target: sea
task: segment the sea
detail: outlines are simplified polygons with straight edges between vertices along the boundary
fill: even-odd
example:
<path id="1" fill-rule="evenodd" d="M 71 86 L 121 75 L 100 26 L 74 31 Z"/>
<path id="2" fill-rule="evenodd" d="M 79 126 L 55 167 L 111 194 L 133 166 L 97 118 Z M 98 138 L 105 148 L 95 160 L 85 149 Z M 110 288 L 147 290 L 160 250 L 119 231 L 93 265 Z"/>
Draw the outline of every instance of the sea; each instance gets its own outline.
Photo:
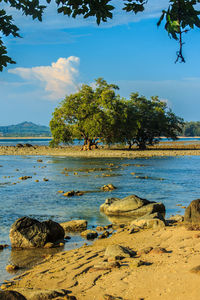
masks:
<path id="1" fill-rule="evenodd" d="M 133 159 L 123 158 L 82 158 L 43 156 L 0 156 L 0 244 L 8 244 L 9 247 L 0 252 L 0 284 L 37 263 L 47 254 L 79 247 L 86 241 L 78 235 L 71 235 L 71 239 L 67 242 L 63 248 L 36 250 L 11 250 L 9 238 L 9 230 L 14 221 L 24 215 L 42 221 L 50 219 L 59 222 L 63 222 L 75 219 L 87 219 L 89 228 L 111 223 L 112 219 L 108 218 L 99 211 L 99 207 L 107 198 L 114 197 L 122 198 L 132 194 L 153 201 L 162 202 L 166 207 L 166 217 L 177 214 L 184 214 L 184 207 L 188 206 L 191 201 L 200 197 L 199 175 L 200 171 L 200 156 L 153 157 L 148 159 L 142 158 Z M 73 190 L 86 192 L 83 196 L 66 197 L 59 193 L 60 189 L 65 192 Z M 6 273 L 5 268 L 7 264 L 17 264 L 23 269 L 15 274 Z M 117 189 L 106 193 L 100 190 L 102 186 L 110 183 Z M 20 180 L 20 176 L 31 176 L 26 180 Z M 24 142 L 17 139 L 17 143 Z M 31 144 L 36 141 L 29 140 Z"/>

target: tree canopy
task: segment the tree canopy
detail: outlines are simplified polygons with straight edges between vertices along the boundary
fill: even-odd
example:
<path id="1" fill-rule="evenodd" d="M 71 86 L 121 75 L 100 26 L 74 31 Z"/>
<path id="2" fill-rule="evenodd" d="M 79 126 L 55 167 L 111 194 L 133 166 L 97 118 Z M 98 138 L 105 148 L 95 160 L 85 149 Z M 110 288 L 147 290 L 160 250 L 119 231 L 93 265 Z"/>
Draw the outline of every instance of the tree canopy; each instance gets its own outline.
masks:
<path id="1" fill-rule="evenodd" d="M 129 100 L 122 98 L 116 94 L 117 86 L 112 84 L 108 84 L 104 79 L 100 78 L 96 80 L 96 84 L 94 88 L 87 85 L 83 85 L 80 90 L 76 93 L 66 97 L 54 111 L 52 120 L 50 122 L 50 127 L 52 134 L 51 146 L 56 146 L 61 143 L 73 143 L 73 139 L 84 140 L 84 148 L 88 150 L 94 146 L 97 147 L 97 141 L 101 140 L 105 144 L 110 144 L 119 143 L 128 144 L 130 149 L 134 143 L 141 149 L 146 149 L 146 145 L 153 145 L 159 141 L 161 136 L 173 139 L 177 139 L 177 134 L 182 131 L 183 120 L 175 115 L 171 110 L 167 108 L 167 104 L 157 97 L 153 97 L 149 100 L 143 96 L 139 96 L 138 93 L 132 93 Z"/>
<path id="2" fill-rule="evenodd" d="M 115 141 L 115 136 L 113 131 L 119 121 L 117 107 L 120 103 L 119 97 L 115 94 L 115 90 L 119 88 L 115 85 L 109 84 L 101 78 L 96 80 L 96 86 L 94 89 L 88 85 L 83 85 L 80 90 L 76 93 L 66 97 L 56 109 L 50 122 L 50 128 L 52 133 L 53 139 L 51 143 L 52 146 L 57 145 L 61 142 L 67 143 L 71 143 L 74 138 L 84 140 L 84 144 L 90 149 L 92 145 L 96 145 L 96 140 L 100 137 L 106 140 L 107 143 L 111 143 Z"/>
<path id="3" fill-rule="evenodd" d="M 176 62 L 185 62 L 183 54 L 183 35 L 195 27 L 200 28 L 200 17 L 199 19 L 200 12 L 196 6 L 200 1 L 198 0 L 168 0 L 168 7 L 161 12 L 161 16 L 157 23 L 158 27 L 163 22 L 165 22 L 165 29 L 170 37 L 178 41 L 179 45 L 179 49 L 177 52 Z M 94 17 L 98 25 L 102 22 L 106 22 L 113 17 L 113 12 L 116 8 L 111 0 L 55 0 L 57 7 L 57 12 L 75 18 L 80 15 L 84 18 Z M 2 36 L 7 36 L 11 35 L 15 37 L 20 37 L 19 32 L 19 28 L 14 24 L 12 15 L 8 15 L 6 11 L 6 5 L 21 11 L 25 16 L 30 15 L 34 19 L 42 20 L 42 16 L 45 9 L 53 0 L 46 0 L 46 6 L 40 3 L 45 3 L 45 1 L 39 0 L 24 0 L 20 1 L 16 0 L 0 0 L 5 3 L 4 9 L 0 9 L 0 31 Z M 150 3 L 155 0 L 120 0 L 123 4 L 122 9 L 126 12 L 135 14 L 143 12 L 148 2 Z M 9 64 L 16 63 L 8 55 L 6 46 L 3 42 L 2 37 L 0 37 L 0 71 Z"/>
<path id="4" fill-rule="evenodd" d="M 200 136 L 200 123 L 199 121 L 195 122 L 191 121 L 192 122 L 185 122 L 183 129 L 183 136 L 187 136 L 189 137 L 196 136 Z"/>

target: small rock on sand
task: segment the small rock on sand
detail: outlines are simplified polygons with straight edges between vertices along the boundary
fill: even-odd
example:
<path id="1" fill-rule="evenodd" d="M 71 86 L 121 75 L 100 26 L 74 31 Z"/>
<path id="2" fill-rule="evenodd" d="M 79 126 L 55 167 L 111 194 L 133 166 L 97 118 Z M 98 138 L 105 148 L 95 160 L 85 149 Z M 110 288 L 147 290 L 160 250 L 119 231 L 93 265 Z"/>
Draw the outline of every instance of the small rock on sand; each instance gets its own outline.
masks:
<path id="1" fill-rule="evenodd" d="M 115 244 L 113 245 L 109 245 L 106 249 L 105 253 L 105 257 L 114 257 L 120 259 L 127 257 L 132 257 L 136 255 L 136 252 L 129 249 L 120 245 Z"/>
<path id="2" fill-rule="evenodd" d="M 87 227 L 88 222 L 85 220 L 73 220 L 71 221 L 60 223 L 60 227 L 61 225 L 65 231 L 66 232 L 79 232 L 84 231 L 88 228 Z"/>
<path id="3" fill-rule="evenodd" d="M 81 236 L 89 240 L 95 239 L 98 235 L 98 233 L 96 231 L 92 230 L 86 230 L 82 232 L 81 231 Z"/>

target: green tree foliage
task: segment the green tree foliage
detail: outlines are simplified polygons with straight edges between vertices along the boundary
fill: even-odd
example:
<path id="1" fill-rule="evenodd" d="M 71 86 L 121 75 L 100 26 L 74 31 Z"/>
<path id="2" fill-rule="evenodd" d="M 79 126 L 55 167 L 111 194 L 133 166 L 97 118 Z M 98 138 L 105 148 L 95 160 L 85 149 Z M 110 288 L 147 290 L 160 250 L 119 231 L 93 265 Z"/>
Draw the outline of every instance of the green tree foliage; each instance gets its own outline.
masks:
<path id="1" fill-rule="evenodd" d="M 76 93 L 66 97 L 56 109 L 50 122 L 50 128 L 52 133 L 53 139 L 51 143 L 52 146 L 58 145 L 60 142 L 71 143 L 74 138 L 83 139 L 89 150 L 92 146 L 97 144 L 99 137 L 107 143 L 112 143 L 116 141 L 116 138 L 114 134 L 114 130 L 119 124 L 119 117 L 117 107 L 119 106 L 120 102 L 119 96 L 115 95 L 115 90 L 119 88 L 115 85 L 109 84 L 101 78 L 96 80 L 96 85 L 94 89 L 91 86 L 83 85 L 80 90 Z"/>
<path id="2" fill-rule="evenodd" d="M 153 97 L 149 100 L 142 96 L 139 96 L 138 93 L 132 93 L 129 101 L 131 105 L 136 124 L 135 131 L 128 143 L 131 147 L 131 143 L 137 145 L 141 149 L 146 149 L 146 145 L 153 145 L 159 142 L 161 135 L 174 140 L 177 139 L 177 134 L 182 131 L 183 120 L 175 115 L 172 111 L 167 108 L 167 104 L 164 102 L 159 100 L 157 96 Z"/>
<path id="3" fill-rule="evenodd" d="M 168 0 L 168 6 L 165 11 L 164 9 L 157 24 L 159 26 L 161 22 L 165 22 L 165 29 L 171 38 L 176 39 L 179 43 L 179 49 L 177 52 L 177 57 L 176 61 L 185 62 L 182 49 L 183 47 L 183 34 L 196 27 L 200 28 L 200 19 L 199 17 L 200 11 L 195 8 L 199 1 L 200 0 Z M 57 7 L 57 12 L 75 18 L 80 15 L 84 18 L 94 17 L 98 25 L 102 22 L 107 22 L 108 19 L 112 19 L 113 15 L 113 11 L 116 7 L 112 5 L 111 6 L 112 0 L 55 0 Z M 42 16 L 45 9 L 53 0 L 46 0 L 46 1 L 46 5 L 42 5 L 45 1 L 39 0 L 24 0 L 20 1 L 16 0 L 1 0 L 0 3 L 4 2 L 4 9 L 0 9 L 0 31 L 2 36 L 7 36 L 11 35 L 15 37 L 19 37 L 19 28 L 14 25 L 12 16 L 7 14 L 6 9 L 5 11 L 7 5 L 20 11 L 25 15 L 30 15 L 34 19 L 42 20 Z M 127 12 L 136 14 L 144 11 L 147 2 L 153 3 L 154 0 L 120 0 L 123 4 L 123 10 Z M 0 71 L 9 64 L 15 63 L 7 54 L 6 46 L 3 44 L 2 37 L 0 37 Z"/>
<path id="4" fill-rule="evenodd" d="M 130 100 L 122 99 L 116 94 L 117 86 L 112 84 L 108 84 L 104 79 L 100 78 L 96 80 L 96 85 L 94 89 L 91 86 L 83 85 L 80 90 L 76 93 L 66 97 L 56 109 L 50 122 L 50 126 L 53 138 L 51 145 L 55 146 L 62 142 L 65 143 L 72 143 L 75 138 L 82 140 L 83 139 L 87 149 L 91 149 L 91 146 L 95 145 L 100 138 L 106 144 L 123 143 L 129 145 L 129 149 L 134 143 L 141 149 L 145 149 L 147 145 L 153 145 L 158 142 L 161 135 L 173 139 L 177 139 L 177 134 L 182 131 L 182 119 L 176 116 L 171 110 L 167 109 L 167 105 L 156 97 L 153 97 L 149 100 L 144 97 L 141 97 L 136 93 L 131 94 Z"/>
<path id="5" fill-rule="evenodd" d="M 199 120 L 198 122 L 194 122 L 190 121 L 192 122 L 185 122 L 183 129 L 182 135 L 185 136 L 191 137 L 194 136 L 200 136 L 200 124 Z"/>

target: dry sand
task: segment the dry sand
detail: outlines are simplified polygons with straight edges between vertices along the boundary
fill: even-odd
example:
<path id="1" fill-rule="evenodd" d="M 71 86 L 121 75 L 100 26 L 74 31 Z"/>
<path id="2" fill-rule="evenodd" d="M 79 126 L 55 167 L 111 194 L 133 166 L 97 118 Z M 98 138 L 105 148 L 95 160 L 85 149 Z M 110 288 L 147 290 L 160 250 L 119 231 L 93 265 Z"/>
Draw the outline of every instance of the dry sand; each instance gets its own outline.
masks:
<path id="1" fill-rule="evenodd" d="M 130 235 L 126 229 L 119 229 L 117 233 L 106 239 L 96 240 L 92 246 L 82 246 L 81 248 L 60 253 L 53 256 L 46 257 L 44 261 L 32 269 L 17 277 L 1 287 L 5 289 L 17 290 L 23 294 L 29 299 L 41 299 L 39 298 L 34 298 L 35 291 L 48 290 L 49 297 L 44 299 L 50 299 L 51 290 L 66 289 L 79 300 L 100 300 L 107 299 L 140 300 L 138 299 L 153 300 L 159 299 L 166 300 L 195 300 L 200 299 L 199 293 L 200 269 L 195 274 L 190 270 L 200 264 L 200 233 L 197 231 L 189 231 L 183 226 L 178 226 L 168 226 L 159 230 L 147 229 Z M 104 255 L 106 247 L 111 244 L 119 244 L 129 248 L 137 252 L 136 256 L 131 258 L 126 258 L 119 261 L 119 266 L 109 267 L 112 262 L 103 262 L 105 259 Z M 140 253 L 140 250 L 152 246 L 154 250 L 148 254 Z M 166 249 L 166 253 L 159 253 L 157 247 L 162 247 Z M 122 298 L 107 298 L 106 294 Z M 143 265 L 137 266 L 138 261 L 143 261 Z M 62 297 L 58 297 L 55 299 L 69 299 Z"/>

